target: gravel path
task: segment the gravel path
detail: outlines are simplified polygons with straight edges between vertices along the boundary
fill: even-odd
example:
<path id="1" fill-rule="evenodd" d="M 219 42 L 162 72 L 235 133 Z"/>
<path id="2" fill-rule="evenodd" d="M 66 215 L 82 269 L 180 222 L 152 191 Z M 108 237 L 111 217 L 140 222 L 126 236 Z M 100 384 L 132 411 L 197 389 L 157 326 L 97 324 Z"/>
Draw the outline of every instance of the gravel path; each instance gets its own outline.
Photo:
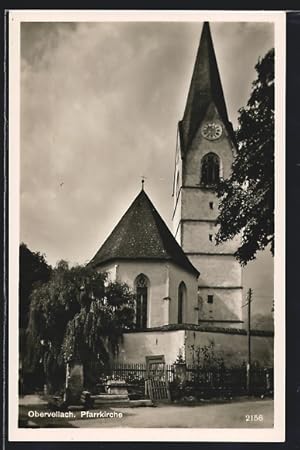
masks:
<path id="1" fill-rule="evenodd" d="M 156 407 L 122 408 L 104 409 L 101 411 L 114 411 L 122 413 L 123 418 L 115 418 L 107 417 L 78 420 L 80 413 L 76 413 L 76 420 L 71 420 L 72 426 L 83 428 L 115 427 L 150 428 L 222 428 L 269 428 L 273 427 L 273 400 L 268 399 L 266 400 L 248 400 L 223 404 L 208 404 L 193 406 L 163 405 Z M 262 420 L 254 420 L 255 415 L 262 415 Z"/>

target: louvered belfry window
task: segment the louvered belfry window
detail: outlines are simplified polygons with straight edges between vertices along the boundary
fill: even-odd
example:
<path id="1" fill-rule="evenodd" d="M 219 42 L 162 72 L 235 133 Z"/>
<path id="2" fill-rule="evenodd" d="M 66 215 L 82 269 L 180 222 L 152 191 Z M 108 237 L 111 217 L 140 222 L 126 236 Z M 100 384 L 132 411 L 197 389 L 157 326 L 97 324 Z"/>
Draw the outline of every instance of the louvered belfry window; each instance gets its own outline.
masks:
<path id="1" fill-rule="evenodd" d="M 208 186 L 214 185 L 218 183 L 219 182 L 220 174 L 220 161 L 218 156 L 214 153 L 208 153 L 202 158 L 201 169 L 201 184 Z"/>

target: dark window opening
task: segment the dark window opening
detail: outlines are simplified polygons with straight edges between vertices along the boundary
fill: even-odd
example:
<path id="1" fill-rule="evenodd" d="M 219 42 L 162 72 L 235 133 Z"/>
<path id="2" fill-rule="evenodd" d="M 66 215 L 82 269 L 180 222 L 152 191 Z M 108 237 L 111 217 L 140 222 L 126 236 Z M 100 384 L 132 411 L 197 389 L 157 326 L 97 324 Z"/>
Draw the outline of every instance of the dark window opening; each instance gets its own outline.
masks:
<path id="1" fill-rule="evenodd" d="M 209 241 L 211 241 L 212 243 L 213 239 L 213 235 L 211 234 L 209 234 Z"/>
<path id="2" fill-rule="evenodd" d="M 207 299 L 207 303 L 212 304 L 213 302 L 213 295 L 208 295 Z"/>
<path id="3" fill-rule="evenodd" d="M 185 302 L 186 288 L 184 282 L 181 282 L 178 289 L 178 324 L 182 324 L 184 319 L 184 310 Z"/>
<path id="4" fill-rule="evenodd" d="M 214 153 L 208 153 L 203 157 L 201 167 L 201 183 L 205 185 L 214 185 L 218 183 L 219 182 L 220 174 L 219 175 L 220 169 L 220 164 L 219 157 Z"/>
<path id="5" fill-rule="evenodd" d="M 213 209 L 213 202 L 209 202 L 209 205 L 210 209 Z"/>
<path id="6" fill-rule="evenodd" d="M 147 309 L 148 289 L 148 284 L 147 279 L 144 274 L 140 274 L 136 281 L 136 327 L 139 329 L 147 328 Z"/>

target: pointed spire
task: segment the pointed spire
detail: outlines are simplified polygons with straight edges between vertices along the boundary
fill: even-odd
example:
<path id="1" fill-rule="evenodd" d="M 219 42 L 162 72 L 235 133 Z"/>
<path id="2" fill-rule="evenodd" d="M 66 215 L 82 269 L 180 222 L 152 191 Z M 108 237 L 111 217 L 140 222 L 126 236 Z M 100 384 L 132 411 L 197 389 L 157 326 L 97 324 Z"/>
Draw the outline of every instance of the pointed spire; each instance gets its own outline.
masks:
<path id="1" fill-rule="evenodd" d="M 203 119 L 209 105 L 213 103 L 216 107 L 230 135 L 233 135 L 232 126 L 228 119 L 227 111 L 219 72 L 211 35 L 210 27 L 208 22 L 204 22 L 198 50 L 188 96 L 183 118 L 179 125 L 179 129 L 182 147 L 185 153 L 187 151 Z"/>

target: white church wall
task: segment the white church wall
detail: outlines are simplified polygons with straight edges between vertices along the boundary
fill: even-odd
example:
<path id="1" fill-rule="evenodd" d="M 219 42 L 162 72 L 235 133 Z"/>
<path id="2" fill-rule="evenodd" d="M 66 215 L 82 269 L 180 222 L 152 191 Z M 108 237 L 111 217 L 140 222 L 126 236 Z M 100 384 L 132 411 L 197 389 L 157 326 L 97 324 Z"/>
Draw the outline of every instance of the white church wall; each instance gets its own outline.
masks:
<path id="1" fill-rule="evenodd" d="M 176 330 L 154 331 L 149 331 L 125 333 L 123 336 L 123 341 L 120 345 L 119 352 L 115 357 L 115 361 L 121 363 L 145 363 L 145 356 L 158 355 L 165 355 L 165 360 L 167 364 L 173 364 L 180 353 L 185 359 L 187 364 L 192 364 L 196 362 L 196 355 L 195 350 L 200 347 L 209 346 L 213 341 L 215 355 L 222 356 L 227 366 L 237 366 L 247 361 L 247 337 L 245 334 L 210 331 Z M 257 363 L 264 367 L 273 367 L 273 336 L 251 336 L 252 362 Z"/>
<path id="2" fill-rule="evenodd" d="M 113 282 L 117 280 L 118 265 L 116 264 L 109 264 L 104 267 L 103 267 L 98 271 L 105 272 L 106 272 L 108 281 Z"/>
<path id="3" fill-rule="evenodd" d="M 171 324 L 178 323 L 178 289 L 181 282 L 184 282 L 186 289 L 186 296 L 183 315 L 183 323 L 197 323 L 197 316 L 195 308 L 197 305 L 197 288 L 198 284 L 196 276 L 189 273 L 172 263 L 170 265 L 169 288 L 170 306 L 169 323 Z"/>
<path id="4" fill-rule="evenodd" d="M 125 282 L 134 290 L 134 282 L 138 275 L 142 273 L 149 279 L 148 298 L 148 317 L 147 328 L 176 323 L 178 322 L 178 289 L 181 282 L 185 283 L 187 295 L 184 311 L 183 321 L 187 323 L 197 323 L 197 315 L 195 309 L 197 305 L 197 280 L 196 275 L 193 275 L 185 270 L 170 262 L 157 261 L 153 262 L 147 261 L 120 261 L 117 263 L 109 264 L 101 267 L 101 271 L 109 273 L 109 279 Z"/>
<path id="5" fill-rule="evenodd" d="M 184 221 L 185 219 L 196 220 L 215 220 L 218 214 L 218 201 L 216 198 L 214 193 L 210 190 L 200 190 L 199 188 L 192 187 L 188 188 L 184 188 L 182 194 L 182 215 L 181 217 Z M 212 205 L 209 203 L 212 202 Z M 200 178 L 200 171 L 199 176 Z"/>
<path id="6" fill-rule="evenodd" d="M 178 330 L 174 331 L 151 331 L 128 333 L 123 334 L 123 342 L 121 343 L 119 352 L 116 357 L 116 361 L 122 363 L 145 363 L 145 356 L 158 355 L 165 355 L 166 364 L 172 364 L 175 362 L 180 350 L 184 356 L 185 330 Z"/>
<path id="7" fill-rule="evenodd" d="M 178 137 L 175 158 L 174 184 L 173 189 L 173 213 L 172 222 L 173 234 L 180 246 L 181 244 L 181 232 L 180 228 L 181 210 L 182 199 L 181 198 L 182 192 L 181 188 L 182 184 L 182 161 L 179 140 L 179 135 Z"/>
<path id="8" fill-rule="evenodd" d="M 168 284 L 167 280 L 168 276 L 167 266 L 166 262 L 158 261 L 153 262 L 149 261 L 133 261 L 119 260 L 117 265 L 116 276 L 116 280 L 124 282 L 133 289 L 135 288 L 134 284 L 136 277 L 142 273 L 149 279 L 147 311 L 147 327 L 151 327 L 160 326 L 166 324 L 166 310 L 167 304 L 164 298 L 168 297 Z M 115 263 L 113 264 L 101 267 L 101 271 L 107 271 L 111 273 L 114 269 Z"/>
<path id="9" fill-rule="evenodd" d="M 197 132 L 190 148 L 185 157 L 186 158 L 185 165 L 185 173 L 184 185 L 189 186 L 199 186 L 200 182 L 201 166 L 201 162 L 202 158 L 206 153 L 213 152 L 219 156 L 221 163 L 221 177 L 226 179 L 230 176 L 233 159 L 232 145 L 226 134 L 225 128 L 223 126 L 223 135 L 219 139 L 211 141 L 208 140 L 203 137 L 199 128 Z M 218 122 L 221 124 L 220 117 L 215 108 L 211 108 L 212 110 L 208 112 L 207 117 L 203 120 Z"/>
<path id="10" fill-rule="evenodd" d="M 134 289 L 134 282 L 137 276 L 143 273 L 149 279 L 148 296 L 148 315 L 147 326 L 151 327 L 163 325 L 163 320 L 165 312 L 164 309 L 164 305 L 165 301 L 163 300 L 167 295 L 166 287 L 167 283 L 167 269 L 165 263 L 159 261 L 155 262 L 131 261 L 123 261 L 125 262 L 120 262 L 119 267 L 118 275 L 121 280 L 126 283 Z"/>
<path id="11" fill-rule="evenodd" d="M 181 222 L 180 224 L 181 216 L 181 212 L 182 206 L 181 208 L 182 202 L 182 190 L 180 189 L 177 197 L 176 192 L 174 193 L 174 197 L 176 197 L 175 206 L 175 208 L 172 219 L 173 234 L 180 246 L 181 244 Z"/>
<path id="12" fill-rule="evenodd" d="M 227 366 L 235 366 L 247 361 L 247 336 L 243 334 L 220 333 L 212 332 L 186 330 L 186 348 L 185 350 L 186 360 L 188 364 L 192 364 L 195 357 L 195 350 L 198 346 L 202 348 L 206 345 L 210 345 L 211 341 L 215 344 L 214 349 L 215 353 L 223 357 Z M 261 365 L 265 367 L 273 367 L 273 337 L 269 336 L 251 336 L 251 347 L 252 363 L 256 361 Z"/>
<path id="13" fill-rule="evenodd" d="M 201 288 L 198 295 L 199 303 L 199 307 L 198 316 L 200 321 L 204 320 L 225 321 L 223 320 L 232 321 L 242 321 L 242 289 L 223 289 Z M 236 328 L 240 327 L 244 324 L 235 322 L 231 325 Z M 208 303 L 208 296 L 213 294 L 213 303 Z M 221 326 L 225 326 L 225 324 L 218 323 Z M 218 325 L 215 322 L 214 325 Z M 226 322 L 226 328 L 228 325 Z"/>
<path id="14" fill-rule="evenodd" d="M 215 223 L 219 213 L 218 208 L 219 201 L 213 189 L 208 189 L 201 185 L 201 170 L 202 158 L 208 153 L 212 152 L 219 156 L 220 162 L 220 177 L 225 179 L 230 176 L 234 153 L 233 145 L 216 107 L 211 102 L 206 114 L 184 156 L 183 162 L 183 185 L 179 200 L 181 204 L 177 204 L 173 219 L 174 229 L 179 223 L 181 246 L 192 263 L 201 273 L 198 281 L 199 289 L 199 302 L 196 321 L 201 320 L 210 320 L 227 321 L 226 326 L 231 327 L 232 320 L 238 328 L 238 323 L 241 319 L 242 289 L 234 289 L 242 286 L 242 274 L 241 267 L 233 255 L 238 247 L 239 243 L 239 237 L 217 246 L 215 242 L 215 237 L 217 230 Z M 205 139 L 201 134 L 202 125 L 207 122 L 214 122 L 222 125 L 223 131 L 221 138 L 213 140 Z M 207 303 L 207 295 L 213 295 L 213 305 Z M 174 173 L 181 164 L 178 160 Z"/>
<path id="15" fill-rule="evenodd" d="M 238 239 L 234 239 L 218 245 L 216 245 L 215 237 L 219 227 L 215 226 L 214 222 L 201 222 L 187 221 L 182 224 L 182 240 L 184 249 L 186 253 L 192 252 L 215 253 L 219 254 L 226 253 L 234 253 L 238 245 Z"/>
<path id="16" fill-rule="evenodd" d="M 206 286 L 238 287 L 242 285 L 242 279 L 241 268 L 239 264 L 233 256 L 223 255 L 195 255 L 189 254 L 188 257 L 194 266 L 200 268 L 199 285 Z"/>

